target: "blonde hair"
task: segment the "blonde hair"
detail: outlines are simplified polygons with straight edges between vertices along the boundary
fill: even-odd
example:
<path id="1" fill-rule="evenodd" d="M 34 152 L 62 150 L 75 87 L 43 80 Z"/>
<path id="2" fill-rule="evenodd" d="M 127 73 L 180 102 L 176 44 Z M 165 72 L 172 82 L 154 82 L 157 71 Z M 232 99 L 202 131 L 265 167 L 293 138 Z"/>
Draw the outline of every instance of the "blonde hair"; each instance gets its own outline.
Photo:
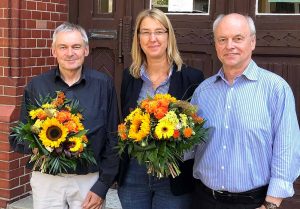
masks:
<path id="1" fill-rule="evenodd" d="M 146 56 L 141 47 L 139 43 L 139 33 L 141 23 L 145 17 L 149 17 L 160 22 L 167 30 L 168 36 L 167 51 L 167 55 L 168 61 L 170 64 L 175 63 L 177 66 L 177 70 L 180 71 L 182 66 L 183 62 L 177 47 L 176 39 L 173 28 L 169 19 L 165 14 L 165 13 L 158 9 L 154 8 L 146 10 L 145 10 L 139 13 L 137 17 L 136 22 L 133 39 L 131 53 L 132 59 L 132 63 L 129 69 L 132 76 L 136 78 L 140 78 L 140 69 L 142 65 L 142 64 L 146 62 Z"/>

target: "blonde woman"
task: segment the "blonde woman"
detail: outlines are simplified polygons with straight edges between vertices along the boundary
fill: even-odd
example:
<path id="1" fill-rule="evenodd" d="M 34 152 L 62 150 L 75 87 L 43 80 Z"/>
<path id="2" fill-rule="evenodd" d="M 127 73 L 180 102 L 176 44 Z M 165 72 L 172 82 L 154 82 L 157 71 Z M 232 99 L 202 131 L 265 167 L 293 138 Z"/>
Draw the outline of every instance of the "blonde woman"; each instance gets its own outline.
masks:
<path id="1" fill-rule="evenodd" d="M 124 118 L 129 114 L 130 110 L 136 107 L 137 103 L 148 96 L 152 96 L 158 93 L 168 93 L 179 99 L 187 99 L 191 97 L 195 89 L 203 79 L 203 72 L 184 65 L 177 48 L 176 40 L 173 28 L 167 16 L 161 11 L 156 9 L 142 11 L 137 17 L 132 46 L 132 63 L 129 69 L 124 70 L 121 91 L 121 104 L 122 114 Z M 145 166 L 141 165 L 134 159 L 130 159 L 128 155 L 124 155 L 122 159 L 119 176 L 119 188 L 118 192 L 123 209 L 189 209 L 191 201 L 191 193 L 193 190 L 193 182 L 192 171 L 193 161 L 190 160 L 180 164 L 181 174 L 175 178 L 157 178 L 148 174 Z"/>

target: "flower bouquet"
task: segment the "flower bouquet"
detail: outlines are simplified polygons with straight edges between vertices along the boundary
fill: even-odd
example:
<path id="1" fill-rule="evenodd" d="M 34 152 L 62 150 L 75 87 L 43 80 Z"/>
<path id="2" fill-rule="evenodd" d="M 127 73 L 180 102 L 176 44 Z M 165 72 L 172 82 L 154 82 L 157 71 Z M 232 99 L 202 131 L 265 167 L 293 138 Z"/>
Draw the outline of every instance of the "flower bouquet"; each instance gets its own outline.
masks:
<path id="1" fill-rule="evenodd" d="M 174 178 L 180 174 L 178 163 L 182 158 L 184 152 L 189 150 L 195 145 L 206 139 L 207 129 L 203 127 L 205 121 L 196 115 L 197 107 L 192 105 L 186 101 L 178 100 L 170 95 L 168 94 L 157 94 L 152 98 L 147 98 L 139 103 L 138 107 L 132 111 L 118 127 L 118 133 L 119 139 L 118 146 L 120 156 L 123 152 L 127 151 L 130 157 L 136 158 L 140 164 L 145 164 L 149 174 L 159 177 L 165 177 L 170 175 Z"/>
<path id="2" fill-rule="evenodd" d="M 37 170 L 43 173 L 55 175 L 59 173 L 67 173 L 71 170 L 75 171 L 78 163 L 87 164 L 96 164 L 92 151 L 88 150 L 87 147 L 88 139 L 86 135 L 87 131 L 82 124 L 83 117 L 79 108 L 79 102 L 66 99 L 64 93 L 58 90 L 56 98 L 51 98 L 49 95 L 44 98 L 40 98 L 38 102 L 36 99 L 36 105 L 30 104 L 27 108 L 29 112 L 29 117 L 26 124 L 19 122 L 16 126 L 12 128 L 12 136 L 15 136 L 18 141 L 27 143 L 33 151 L 30 160 L 33 164 L 33 170 Z"/>

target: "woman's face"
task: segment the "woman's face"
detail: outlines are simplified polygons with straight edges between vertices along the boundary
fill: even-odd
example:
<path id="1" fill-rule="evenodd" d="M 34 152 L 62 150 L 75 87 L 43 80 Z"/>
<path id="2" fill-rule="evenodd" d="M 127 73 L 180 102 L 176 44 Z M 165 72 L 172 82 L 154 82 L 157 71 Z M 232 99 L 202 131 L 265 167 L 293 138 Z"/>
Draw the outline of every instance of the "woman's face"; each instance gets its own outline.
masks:
<path id="1" fill-rule="evenodd" d="M 142 49 L 146 56 L 147 60 L 152 59 L 159 59 L 166 58 L 167 51 L 168 37 L 168 30 L 158 21 L 150 17 L 145 17 L 142 21 L 140 25 L 139 34 L 139 39 L 140 45 Z"/>

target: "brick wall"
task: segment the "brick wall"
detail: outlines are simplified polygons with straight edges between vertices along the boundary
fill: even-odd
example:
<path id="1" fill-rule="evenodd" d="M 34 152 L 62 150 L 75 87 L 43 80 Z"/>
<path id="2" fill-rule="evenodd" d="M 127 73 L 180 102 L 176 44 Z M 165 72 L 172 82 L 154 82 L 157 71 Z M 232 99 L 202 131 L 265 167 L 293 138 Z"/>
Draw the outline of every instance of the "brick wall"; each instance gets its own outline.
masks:
<path id="1" fill-rule="evenodd" d="M 30 190 L 29 181 L 30 175 L 30 171 L 25 169 L 24 166 L 29 157 L 13 152 L 10 148 L 8 141 L 8 137 L 9 129 L 18 119 L 21 100 L 24 87 L 29 80 L 34 76 L 48 70 L 55 65 L 55 61 L 51 54 L 50 45 L 51 47 L 51 36 L 54 29 L 62 22 L 67 20 L 68 16 L 68 0 L 5 0 L 0 0 L 0 208 L 5 208 L 7 204 L 26 196 Z"/>

